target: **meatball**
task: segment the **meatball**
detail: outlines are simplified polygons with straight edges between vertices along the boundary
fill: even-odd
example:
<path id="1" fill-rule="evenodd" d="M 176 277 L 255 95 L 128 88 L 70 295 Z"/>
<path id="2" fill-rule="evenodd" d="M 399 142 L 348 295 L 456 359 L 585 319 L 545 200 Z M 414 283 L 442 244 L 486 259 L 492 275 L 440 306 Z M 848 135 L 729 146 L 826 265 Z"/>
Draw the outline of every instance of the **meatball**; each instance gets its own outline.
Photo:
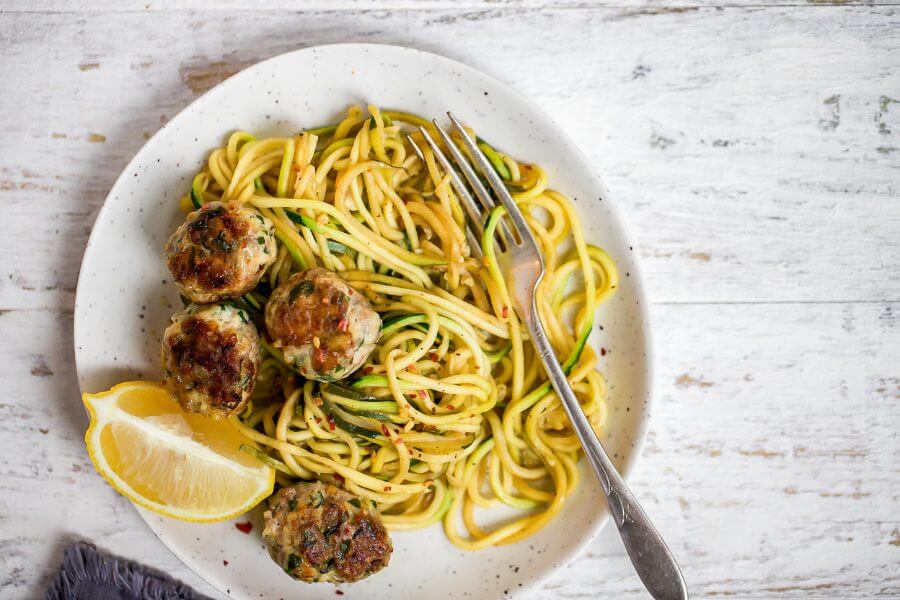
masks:
<path id="1" fill-rule="evenodd" d="M 252 391 L 261 360 L 259 338 L 255 327 L 244 310 L 225 304 L 203 306 L 191 305 L 175 315 L 163 335 L 162 360 L 168 389 L 185 411 L 203 414 L 215 419 L 222 419 L 243 409 Z"/>
<path id="2" fill-rule="evenodd" d="M 264 514 L 265 523 L 262 536 L 274 561 L 293 577 L 304 581 L 355 582 L 372 574 L 387 566 L 392 550 L 392 543 L 377 511 L 365 508 L 367 502 L 337 487 L 318 482 L 300 484 L 282 489 L 269 498 L 269 509 Z"/>
<path id="3" fill-rule="evenodd" d="M 312 268 L 288 277 L 271 295 L 265 310 L 265 323 L 274 345 L 282 350 L 285 360 L 307 378 L 328 381 L 344 378 L 362 365 L 374 348 L 380 334 L 381 320 L 366 298 L 333 272 L 320 268 Z"/>
<path id="4" fill-rule="evenodd" d="M 209 303 L 241 296 L 256 286 L 266 269 L 277 257 L 274 228 L 270 220 L 253 210 L 217 202 L 210 202 L 189 215 L 184 223 L 173 234 L 166 245 L 167 263 L 175 281 L 184 296 L 196 303 Z"/>

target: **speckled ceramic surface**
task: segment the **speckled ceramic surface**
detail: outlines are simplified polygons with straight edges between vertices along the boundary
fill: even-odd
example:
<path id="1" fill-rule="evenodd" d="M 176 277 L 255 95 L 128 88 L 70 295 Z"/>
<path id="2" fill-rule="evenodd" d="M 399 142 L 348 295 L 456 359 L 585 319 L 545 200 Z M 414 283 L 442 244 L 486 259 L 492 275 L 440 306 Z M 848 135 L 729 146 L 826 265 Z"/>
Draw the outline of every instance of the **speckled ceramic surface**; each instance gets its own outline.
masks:
<path id="1" fill-rule="evenodd" d="M 128 378 L 160 379 L 159 341 L 167 319 L 181 305 L 164 263 L 163 244 L 182 218 L 176 202 L 211 149 L 222 144 L 227 133 L 242 128 L 260 135 L 286 134 L 336 120 L 349 103 L 369 103 L 436 117 L 451 109 L 496 146 L 527 161 L 538 162 L 547 169 L 551 186 L 575 199 L 588 241 L 604 247 L 618 264 L 623 280 L 614 299 L 601 307 L 591 344 L 607 350 L 601 367 L 609 383 L 610 420 L 603 440 L 607 449 L 627 474 L 643 439 L 650 394 L 649 326 L 633 246 L 595 168 L 538 108 L 496 80 L 460 63 L 416 50 L 380 45 L 346 44 L 310 48 L 275 57 L 243 71 L 211 90 L 170 121 L 133 159 L 114 186 L 96 222 L 84 258 L 78 288 L 75 315 L 75 339 L 78 374 L 82 391 L 96 392 Z M 558 517 L 535 537 L 518 544 L 468 554 L 449 544 L 439 527 L 393 534 L 395 550 L 389 568 L 363 582 L 340 586 L 344 598 L 495 598 L 516 594 L 571 560 L 596 535 L 606 520 L 605 500 L 591 475 L 583 468 L 584 480 Z M 336 598 L 333 585 L 309 585 L 293 581 L 269 560 L 259 537 L 260 516 L 252 513 L 239 520 L 255 524 L 250 534 L 241 533 L 232 522 L 204 525 L 182 523 L 142 511 L 143 517 L 162 542 L 199 575 L 234 599 L 267 598 Z M 497 522 L 510 514 L 499 509 L 479 516 L 484 524 Z"/>

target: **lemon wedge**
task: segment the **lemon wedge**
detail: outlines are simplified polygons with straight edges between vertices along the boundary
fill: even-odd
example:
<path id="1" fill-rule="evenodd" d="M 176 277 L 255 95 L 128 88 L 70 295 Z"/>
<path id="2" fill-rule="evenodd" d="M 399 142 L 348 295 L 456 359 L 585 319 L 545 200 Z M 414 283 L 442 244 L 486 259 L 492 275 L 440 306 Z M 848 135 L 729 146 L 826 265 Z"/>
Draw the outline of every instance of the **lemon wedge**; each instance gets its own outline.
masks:
<path id="1" fill-rule="evenodd" d="M 120 384 L 100 394 L 83 394 L 83 401 L 89 412 L 91 421 L 85 439 L 90 457 L 97 471 L 120 493 L 135 503 L 152 511 L 177 519 L 195 522 L 211 522 L 225 520 L 246 512 L 273 492 L 275 472 L 255 458 L 239 450 L 241 444 L 252 444 L 226 421 L 215 421 L 198 414 L 185 413 L 162 385 L 135 381 Z"/>

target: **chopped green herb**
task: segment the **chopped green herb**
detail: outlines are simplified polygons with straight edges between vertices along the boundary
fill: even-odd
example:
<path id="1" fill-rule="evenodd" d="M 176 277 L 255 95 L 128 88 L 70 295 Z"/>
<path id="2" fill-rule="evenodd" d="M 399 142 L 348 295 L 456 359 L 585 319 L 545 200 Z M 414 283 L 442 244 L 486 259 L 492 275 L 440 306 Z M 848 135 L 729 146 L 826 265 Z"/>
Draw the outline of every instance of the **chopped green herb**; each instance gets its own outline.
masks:
<path id="1" fill-rule="evenodd" d="M 259 236 L 257 239 L 257 243 L 262 246 L 265 245 L 265 239 L 263 236 Z"/>
<path id="2" fill-rule="evenodd" d="M 357 508 L 361 508 L 361 504 L 359 499 L 357 498 L 351 498 L 348 502 L 348 503 Z"/>
<path id="3" fill-rule="evenodd" d="M 294 286 L 289 293 L 289 302 L 293 303 L 299 295 L 311 295 L 315 290 L 315 284 L 305 279 Z"/>
<path id="4" fill-rule="evenodd" d="M 292 571 L 298 568 L 301 564 L 302 560 L 299 556 L 294 554 L 290 554 L 288 558 L 287 566 L 287 570 Z"/>
<path id="5" fill-rule="evenodd" d="M 337 554 L 337 559 L 343 559 L 347 553 L 349 549 L 349 540 L 344 540 L 341 544 L 339 550 Z"/>
<path id="6" fill-rule="evenodd" d="M 315 544 L 316 540 L 315 532 L 311 529 L 306 529 L 303 533 L 303 544 L 308 547 Z"/>
<path id="7" fill-rule="evenodd" d="M 220 231 L 212 241 L 212 244 L 216 246 L 220 250 L 224 252 L 229 252 L 233 250 L 236 244 L 236 241 L 227 241 L 225 231 Z"/>
<path id="8" fill-rule="evenodd" d="M 317 508 L 323 505 L 325 500 L 323 493 L 321 491 L 317 491 L 310 497 L 308 505 Z"/>
<path id="9" fill-rule="evenodd" d="M 288 502 L 289 509 L 294 512 L 297 508 L 297 504 L 298 504 L 296 499 L 290 499 Z"/>

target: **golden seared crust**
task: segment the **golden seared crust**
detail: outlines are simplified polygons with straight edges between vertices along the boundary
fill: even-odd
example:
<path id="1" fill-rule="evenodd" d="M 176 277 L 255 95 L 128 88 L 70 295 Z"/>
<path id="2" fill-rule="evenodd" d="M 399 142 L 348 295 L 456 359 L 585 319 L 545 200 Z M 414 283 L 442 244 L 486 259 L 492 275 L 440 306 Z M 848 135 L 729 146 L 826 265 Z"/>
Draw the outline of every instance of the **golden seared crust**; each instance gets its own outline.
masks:
<path id="1" fill-rule="evenodd" d="M 392 550 L 392 543 L 377 511 L 367 508 L 369 503 L 333 485 L 314 482 L 300 484 L 283 489 L 269 498 L 269 509 L 264 513 L 265 525 L 262 536 L 272 558 L 291 576 L 306 581 L 354 582 L 364 578 L 387 566 Z"/>
<path id="2" fill-rule="evenodd" d="M 166 246 L 167 263 L 175 281 L 185 296 L 197 303 L 207 303 L 241 296 L 256 285 L 266 269 L 277 257 L 273 226 L 269 220 L 250 209 L 238 208 L 218 202 L 210 202 L 191 214 L 172 236 Z"/>
<path id="3" fill-rule="evenodd" d="M 244 407 L 253 389 L 260 362 L 259 340 L 255 328 L 242 310 L 226 305 L 199 307 L 193 305 L 173 318 L 173 322 L 166 330 L 163 337 L 163 363 L 166 375 L 166 385 L 185 411 L 199 413 L 218 419 L 240 412 Z"/>
<path id="4" fill-rule="evenodd" d="M 323 380 L 332 380 L 346 377 L 363 363 L 374 348 L 380 334 L 381 319 L 363 295 L 355 290 L 336 274 L 321 268 L 312 268 L 288 277 L 272 294 L 266 307 L 266 326 L 274 344 L 282 349 L 286 360 L 295 366 L 305 377 Z"/>

